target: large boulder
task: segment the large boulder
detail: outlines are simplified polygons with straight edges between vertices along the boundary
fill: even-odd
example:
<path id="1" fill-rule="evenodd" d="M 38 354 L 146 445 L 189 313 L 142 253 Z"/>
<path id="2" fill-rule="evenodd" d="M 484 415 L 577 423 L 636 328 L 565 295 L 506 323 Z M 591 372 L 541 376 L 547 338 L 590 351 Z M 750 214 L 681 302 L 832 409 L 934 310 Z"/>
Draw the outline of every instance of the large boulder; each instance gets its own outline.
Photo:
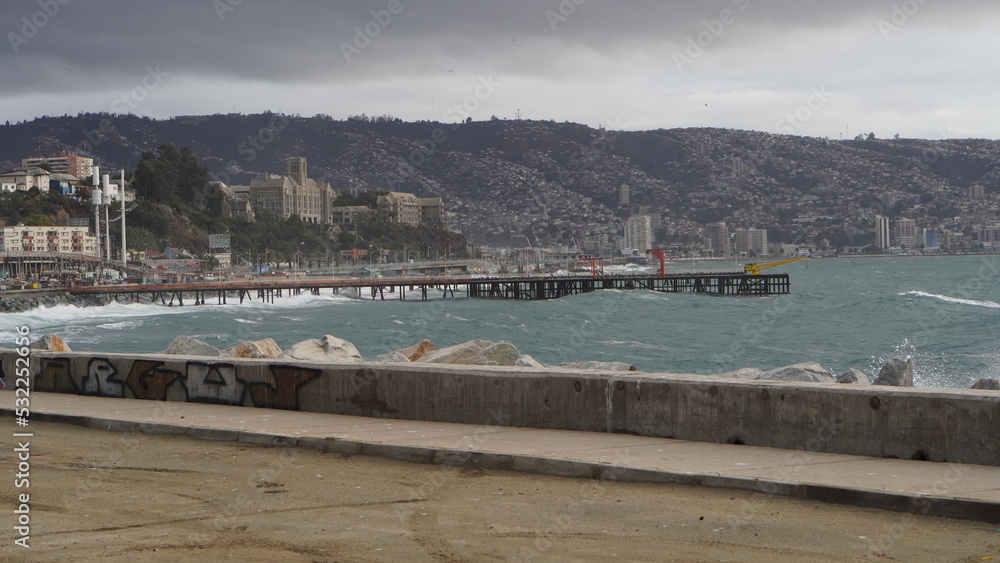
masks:
<path id="1" fill-rule="evenodd" d="M 406 348 L 398 350 L 397 351 L 412 362 L 416 361 L 428 353 L 437 349 L 437 347 L 428 340 L 425 339 L 420 342 Z"/>
<path id="2" fill-rule="evenodd" d="M 574 369 L 591 370 L 616 371 L 629 371 L 633 372 L 637 370 L 635 366 L 631 364 L 622 362 L 586 361 L 577 361 L 573 362 L 564 362 L 557 364 L 558 367 Z"/>
<path id="3" fill-rule="evenodd" d="M 875 385 L 913 387 L 914 383 L 914 362 L 911 360 L 904 361 L 900 359 L 893 359 L 885 364 L 880 370 L 877 379 L 872 383 Z"/>
<path id="4" fill-rule="evenodd" d="M 392 351 L 378 356 L 370 361 L 377 363 L 410 363 L 410 360 L 404 355 L 398 351 Z"/>
<path id="5" fill-rule="evenodd" d="M 354 363 L 361 362 L 362 358 L 356 347 L 350 342 L 331 335 L 326 335 L 320 339 L 309 339 L 296 343 L 289 349 L 282 353 L 280 357 L 284 358 L 324 363 Z"/>
<path id="6" fill-rule="evenodd" d="M 456 365 L 487 365 L 488 359 L 484 347 L 478 343 L 482 341 L 469 341 L 463 343 L 431 351 L 418 358 L 414 363 L 458 364 Z"/>
<path id="7" fill-rule="evenodd" d="M 760 380 L 764 380 L 794 382 L 810 382 L 833 383 L 836 379 L 833 373 L 815 362 L 806 362 L 777 368 L 757 375 L 753 379 Z"/>
<path id="8" fill-rule="evenodd" d="M 517 348 L 509 342 L 503 341 L 498 342 L 480 341 L 475 341 L 483 347 L 488 361 L 502 366 L 514 366 L 521 359 L 521 354 Z"/>
<path id="9" fill-rule="evenodd" d="M 283 353 L 281 349 L 273 339 L 269 338 L 255 341 L 245 341 L 232 347 L 222 351 L 222 355 L 229 357 L 240 358 L 273 358 L 278 357 Z"/>
<path id="10" fill-rule="evenodd" d="M 863 372 L 857 369 L 852 368 L 836 376 L 836 383 L 849 384 L 870 385 L 871 383 L 867 375 Z"/>
<path id="11" fill-rule="evenodd" d="M 718 374 L 711 375 L 711 377 L 733 378 L 738 379 L 756 379 L 760 376 L 765 373 L 764 370 L 752 367 L 745 367 L 739 369 Z"/>
<path id="12" fill-rule="evenodd" d="M 204 342 L 188 336 L 181 335 L 174 338 L 168 347 L 163 353 L 166 354 L 190 356 L 213 356 L 217 357 L 221 355 L 221 351 L 217 348 Z"/>
<path id="13" fill-rule="evenodd" d="M 63 352 L 71 352 L 71 349 L 61 338 L 54 334 L 46 334 L 28 346 L 30 349 Z"/>
<path id="14" fill-rule="evenodd" d="M 980 379 L 970 388 L 981 390 L 1000 390 L 1000 382 L 996 379 Z"/>
<path id="15" fill-rule="evenodd" d="M 414 361 L 420 363 L 439 363 L 465 365 L 491 365 L 514 366 L 521 356 L 520 352 L 509 342 L 494 342 L 483 340 L 474 340 L 444 348 L 431 350 Z"/>

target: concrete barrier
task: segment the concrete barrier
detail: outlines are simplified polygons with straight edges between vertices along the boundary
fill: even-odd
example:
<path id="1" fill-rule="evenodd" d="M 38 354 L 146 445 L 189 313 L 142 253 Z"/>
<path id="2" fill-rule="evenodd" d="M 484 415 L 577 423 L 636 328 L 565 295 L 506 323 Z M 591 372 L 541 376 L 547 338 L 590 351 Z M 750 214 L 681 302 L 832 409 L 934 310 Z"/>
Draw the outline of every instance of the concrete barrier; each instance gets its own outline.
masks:
<path id="1" fill-rule="evenodd" d="M 32 351 L 30 362 L 32 390 L 115 397 L 239 405 L 386 418 L 621 433 L 720 443 L 734 443 L 797 450 L 992 465 L 1000 465 L 1000 391 L 958 390 L 732 380 L 681 374 L 656 374 L 494 367 L 372 363 L 325 365 L 294 361 L 252 360 L 148 354 L 105 354 Z M 4 349 L 0 354 L 8 388 L 15 386 L 17 353 Z"/>

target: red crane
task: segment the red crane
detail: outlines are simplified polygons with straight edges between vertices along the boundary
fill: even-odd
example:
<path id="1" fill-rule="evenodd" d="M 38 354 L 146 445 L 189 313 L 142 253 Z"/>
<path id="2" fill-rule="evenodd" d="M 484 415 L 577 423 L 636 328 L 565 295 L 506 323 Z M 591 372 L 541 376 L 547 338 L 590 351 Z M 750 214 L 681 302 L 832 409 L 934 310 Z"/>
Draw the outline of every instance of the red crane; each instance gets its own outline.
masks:
<path id="1" fill-rule="evenodd" d="M 596 279 L 599 277 L 603 277 L 604 273 L 604 258 L 581 258 L 577 261 L 584 262 L 589 262 L 591 271 L 594 279 Z"/>
<path id="2" fill-rule="evenodd" d="M 645 251 L 647 254 L 651 254 L 659 260 L 660 264 L 660 268 L 659 273 L 660 277 L 665 277 L 665 261 L 666 257 L 664 249 L 650 249 Z"/>

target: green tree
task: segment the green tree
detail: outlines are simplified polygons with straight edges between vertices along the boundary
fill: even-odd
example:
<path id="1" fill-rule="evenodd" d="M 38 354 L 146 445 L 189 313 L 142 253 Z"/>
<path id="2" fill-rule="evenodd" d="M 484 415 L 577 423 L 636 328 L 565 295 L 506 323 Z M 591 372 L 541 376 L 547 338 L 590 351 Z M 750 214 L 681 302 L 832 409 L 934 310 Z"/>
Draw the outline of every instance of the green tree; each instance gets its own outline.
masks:
<path id="1" fill-rule="evenodd" d="M 23 221 L 26 226 L 51 226 L 52 222 L 49 216 L 39 213 L 34 213 L 24 217 Z"/>
<path id="2" fill-rule="evenodd" d="M 184 147 L 178 151 L 172 144 L 163 144 L 154 151 L 144 152 L 134 174 L 133 187 L 138 197 L 158 202 L 187 206 L 196 211 L 206 208 L 209 176 L 207 167 L 199 163 L 190 147 Z"/>

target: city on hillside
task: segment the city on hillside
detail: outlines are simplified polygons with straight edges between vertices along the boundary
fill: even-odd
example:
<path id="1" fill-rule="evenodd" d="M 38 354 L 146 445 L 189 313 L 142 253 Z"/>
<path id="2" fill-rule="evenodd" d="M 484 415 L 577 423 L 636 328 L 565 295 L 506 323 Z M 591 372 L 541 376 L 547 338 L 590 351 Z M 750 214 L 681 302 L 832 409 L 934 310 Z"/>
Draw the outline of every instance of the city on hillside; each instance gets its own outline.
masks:
<path id="1" fill-rule="evenodd" d="M 202 154 L 130 142 L 144 132 L 152 137 L 161 122 L 122 115 L 103 128 L 120 142 L 87 144 L 89 149 L 34 152 L 0 162 L 3 211 L 0 253 L 75 253 L 109 261 L 155 264 L 158 269 L 195 271 L 285 265 L 290 271 L 359 261 L 371 264 L 482 256 L 511 264 L 557 262 L 561 268 L 588 257 L 652 264 L 648 250 L 662 249 L 667 257 L 748 260 L 806 255 L 921 254 L 992 252 L 1000 247 L 1000 204 L 994 160 L 1000 161 L 1000 144 L 986 141 L 929 142 L 864 136 L 843 142 L 730 130 L 675 130 L 641 134 L 546 122 L 494 120 L 452 126 L 448 145 L 432 151 L 414 139 L 437 134 L 434 122 L 404 123 L 396 119 L 348 119 L 281 117 L 297 136 L 310 139 L 326 128 L 352 136 L 353 143 L 331 142 L 332 156 L 279 156 L 286 150 L 262 151 L 253 168 L 209 147 Z M 246 122 L 255 116 L 203 116 L 168 120 L 189 127 L 188 138 L 221 124 Z M 7 127 L 38 127 L 57 117 Z M 164 172 L 163 163 L 177 163 L 177 171 Z M 275 231 L 272 240 L 252 230 Z M 275 225 L 294 222 L 293 233 Z M 246 227 L 260 220 L 268 226 Z M 278 114 L 264 114 L 273 123 Z"/>

